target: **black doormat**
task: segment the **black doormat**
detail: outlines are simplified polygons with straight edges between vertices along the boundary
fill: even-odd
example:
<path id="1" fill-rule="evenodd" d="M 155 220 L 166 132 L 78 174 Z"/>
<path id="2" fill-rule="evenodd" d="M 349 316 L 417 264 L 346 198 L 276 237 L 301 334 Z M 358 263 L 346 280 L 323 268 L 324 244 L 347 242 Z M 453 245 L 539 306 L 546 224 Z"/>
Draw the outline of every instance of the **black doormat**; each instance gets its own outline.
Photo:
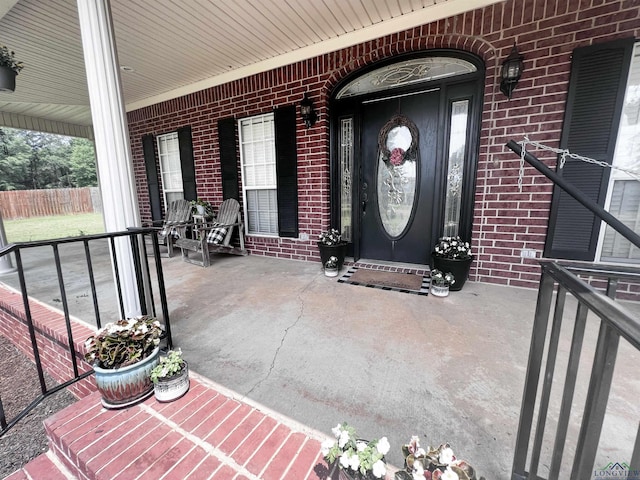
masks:
<path id="1" fill-rule="evenodd" d="M 351 267 L 337 282 L 401 292 L 422 295 L 428 295 L 430 280 L 429 276 L 368 269 L 355 267 Z"/>

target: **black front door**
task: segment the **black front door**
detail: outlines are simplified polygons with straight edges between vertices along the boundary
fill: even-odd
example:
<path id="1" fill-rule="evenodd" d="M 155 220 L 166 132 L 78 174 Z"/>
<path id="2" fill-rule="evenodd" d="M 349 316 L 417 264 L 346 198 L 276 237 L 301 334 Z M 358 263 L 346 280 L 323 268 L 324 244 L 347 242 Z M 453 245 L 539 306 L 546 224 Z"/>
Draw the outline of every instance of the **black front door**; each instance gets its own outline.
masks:
<path id="1" fill-rule="evenodd" d="M 360 206 L 360 233 L 359 244 L 360 258 L 367 259 L 420 264 L 428 264 L 430 256 L 430 246 L 434 222 L 440 218 L 437 213 L 441 208 L 441 195 L 436 183 L 441 172 L 437 169 L 438 147 L 438 126 L 440 95 L 439 88 L 417 93 L 366 102 L 362 106 L 360 149 L 361 157 Z"/>

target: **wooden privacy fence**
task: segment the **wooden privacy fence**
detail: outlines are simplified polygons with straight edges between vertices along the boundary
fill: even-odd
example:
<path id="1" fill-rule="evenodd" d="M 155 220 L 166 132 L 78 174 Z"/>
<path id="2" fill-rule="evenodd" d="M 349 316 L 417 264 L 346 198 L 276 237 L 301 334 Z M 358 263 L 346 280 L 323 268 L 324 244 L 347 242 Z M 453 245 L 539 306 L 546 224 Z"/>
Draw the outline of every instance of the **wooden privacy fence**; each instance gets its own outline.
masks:
<path id="1" fill-rule="evenodd" d="M 7 220 L 33 217 L 85 213 L 102 212 L 99 191 L 97 187 L 31 190 L 0 191 L 0 209 L 3 219 Z"/>

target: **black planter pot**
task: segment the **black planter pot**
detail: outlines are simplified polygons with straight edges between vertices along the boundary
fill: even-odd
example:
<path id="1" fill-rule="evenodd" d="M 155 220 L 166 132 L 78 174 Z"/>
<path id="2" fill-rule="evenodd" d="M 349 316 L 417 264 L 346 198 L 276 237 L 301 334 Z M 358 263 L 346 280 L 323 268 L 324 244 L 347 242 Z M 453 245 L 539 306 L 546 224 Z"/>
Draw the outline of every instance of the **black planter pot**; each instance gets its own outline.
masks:
<path id="1" fill-rule="evenodd" d="M 319 248 L 322 265 L 323 269 L 324 266 L 331 256 L 335 256 L 338 260 L 338 271 L 342 268 L 346 254 L 346 250 L 347 244 L 343 242 L 339 244 L 330 246 L 322 244 L 318 241 L 318 248 Z"/>
<path id="2" fill-rule="evenodd" d="M 0 69 L 0 91 L 11 92 L 15 91 L 16 80 L 15 82 L 17 73 L 10 68 L 2 66 Z"/>
<path id="3" fill-rule="evenodd" d="M 457 291 L 461 290 L 468 277 L 473 257 L 466 259 L 452 259 L 440 257 L 432 255 L 433 268 L 435 268 L 445 273 L 450 272 L 454 275 L 455 283 L 450 286 L 450 291 Z"/>

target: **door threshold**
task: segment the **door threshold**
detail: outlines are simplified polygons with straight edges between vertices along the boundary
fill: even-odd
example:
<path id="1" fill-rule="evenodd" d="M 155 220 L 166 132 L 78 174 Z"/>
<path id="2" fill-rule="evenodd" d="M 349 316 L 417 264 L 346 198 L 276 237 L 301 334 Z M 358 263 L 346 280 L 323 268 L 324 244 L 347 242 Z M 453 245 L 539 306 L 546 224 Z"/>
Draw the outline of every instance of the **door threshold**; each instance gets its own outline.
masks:
<path id="1" fill-rule="evenodd" d="M 417 264 L 368 259 L 359 259 L 358 261 L 354 261 L 352 257 L 347 257 L 345 260 L 345 265 L 371 269 L 388 271 L 393 272 L 417 274 L 422 275 L 430 273 L 430 266 L 423 264 Z"/>

